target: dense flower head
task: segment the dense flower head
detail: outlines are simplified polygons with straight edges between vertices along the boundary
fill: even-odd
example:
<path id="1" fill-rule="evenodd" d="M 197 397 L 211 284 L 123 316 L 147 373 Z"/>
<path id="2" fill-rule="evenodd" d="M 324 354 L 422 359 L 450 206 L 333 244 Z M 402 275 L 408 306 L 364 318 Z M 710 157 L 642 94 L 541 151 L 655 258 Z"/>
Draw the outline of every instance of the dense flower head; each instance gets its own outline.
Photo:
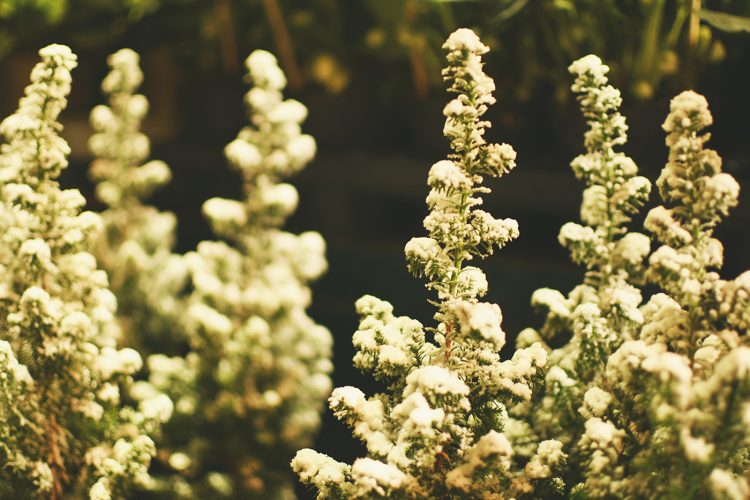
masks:
<path id="1" fill-rule="evenodd" d="M 610 275 L 630 272 L 641 265 L 641 261 L 628 263 L 627 259 L 618 258 L 618 252 L 622 247 L 616 242 L 626 231 L 625 226 L 644 204 L 650 195 L 651 185 L 648 180 L 637 175 L 637 168 L 633 160 L 613 148 L 626 142 L 627 125 L 619 110 L 622 100 L 618 90 L 608 84 L 607 74 L 610 70 L 597 56 L 589 55 L 571 64 L 568 70 L 576 77 L 571 89 L 577 94 L 581 109 L 589 127 L 584 140 L 586 152 L 574 159 L 571 165 L 577 177 L 586 182 L 581 208 L 581 219 L 593 232 L 577 230 L 581 234 L 576 236 L 569 225 L 564 238 L 562 229 L 560 235 L 561 243 L 570 249 L 575 261 L 587 264 L 589 278 L 606 281 Z"/>
<path id="2" fill-rule="evenodd" d="M 650 181 L 637 175 L 637 167 L 631 159 L 613 148 L 626 142 L 626 120 L 620 113 L 621 98 L 619 92 L 607 82 L 609 69 L 597 56 L 590 55 L 573 62 L 568 69 L 574 75 L 573 92 L 577 93 L 580 106 L 589 126 L 584 139 L 586 152 L 573 160 L 571 166 L 576 176 L 586 183 L 580 213 L 583 224 L 568 222 L 561 227 L 558 239 L 570 252 L 573 261 L 586 267 L 585 284 L 576 288 L 566 297 L 559 292 L 543 289 L 534 294 L 531 302 L 547 309 L 547 320 L 537 335 L 553 344 L 564 342 L 552 355 L 554 365 L 575 370 L 576 384 L 587 384 L 608 353 L 636 330 L 643 320 L 639 309 L 641 294 L 630 284 L 639 281 L 644 269 L 644 261 L 650 251 L 650 241 L 646 235 L 627 231 L 626 225 L 647 200 L 650 193 Z M 584 394 L 576 386 L 575 397 L 580 398 Z"/>
<path id="3" fill-rule="evenodd" d="M 723 245 L 713 237 L 714 228 L 736 203 L 740 188 L 731 176 L 721 172 L 721 160 L 717 153 L 704 147 L 709 135 L 702 130 L 713 122 L 705 97 L 688 90 L 672 100 L 669 114 L 663 126 L 670 157 L 657 182 L 663 203 L 650 211 L 644 225 L 662 245 L 651 254 L 647 278 L 664 292 L 654 295 L 643 309 L 645 322 L 640 336 L 647 343 L 636 348 L 645 355 L 643 361 L 632 365 L 654 375 L 637 382 L 634 377 L 627 377 L 629 384 L 622 384 L 621 391 L 649 391 L 651 412 L 648 424 L 673 456 L 671 463 L 661 463 L 655 458 L 665 453 L 641 446 L 634 460 L 657 464 L 661 474 L 673 477 L 670 488 L 687 496 L 725 495 L 738 498 L 747 490 L 747 468 L 741 460 L 747 433 L 742 426 L 749 396 L 747 381 L 750 357 L 745 342 L 748 324 L 742 319 L 748 310 L 743 275 L 734 280 L 722 280 L 717 271 L 723 263 Z M 656 491 L 660 486 L 651 481 L 653 466 L 650 471 L 634 471 L 626 484 L 632 492 Z"/>
<path id="4" fill-rule="evenodd" d="M 451 52 L 464 51 L 480 55 L 488 52 L 489 48 L 483 44 L 477 35 L 471 29 L 461 28 L 450 34 L 443 46 L 443 48 Z"/>
<path id="5" fill-rule="evenodd" d="M 245 61 L 245 65 L 248 71 L 248 76 L 258 88 L 266 88 L 280 91 L 284 89 L 286 85 L 286 78 L 283 72 L 279 67 L 276 57 L 268 51 L 262 50 L 255 50 L 249 55 Z"/>
<path id="6" fill-rule="evenodd" d="M 140 68 L 140 55 L 131 49 L 121 49 L 107 57 L 107 61 L 112 70 L 107 76 L 102 83 L 102 90 L 106 93 L 110 94 L 119 93 L 134 93 L 142 83 L 143 79 L 143 74 Z M 135 105 L 141 105 L 144 101 L 138 98 Z M 145 109 L 139 107 L 138 112 L 142 109 L 145 114 Z M 135 113 L 139 115 L 142 113 Z"/>
<path id="7" fill-rule="evenodd" d="M 24 95 L 19 101 L 18 110 L 0 123 L 0 132 L 6 139 L 6 143 L 2 147 L 2 156 L 0 166 L 0 183 L 14 182 L 34 187 L 38 184 L 58 177 L 61 170 L 67 167 L 67 156 L 70 152 L 69 145 L 57 134 L 62 127 L 56 120 L 67 104 L 67 97 L 70 92 L 72 80 L 71 72 L 77 65 L 77 57 L 67 46 L 54 44 L 41 49 L 39 53 L 41 60 L 33 68 L 31 74 L 31 83 L 25 88 Z M 38 141 L 39 148 L 30 148 L 34 140 Z"/>
<path id="8" fill-rule="evenodd" d="M 662 127 L 668 134 L 699 130 L 709 126 L 713 123 L 713 118 L 708 107 L 708 103 L 705 97 L 693 91 L 685 91 L 674 98 L 670 103 L 670 112 Z"/>
<path id="9" fill-rule="evenodd" d="M 250 125 L 241 130 L 236 139 L 226 146 L 225 155 L 232 166 L 240 171 L 246 185 L 246 199 L 243 204 L 247 220 L 251 220 L 258 227 L 279 227 L 297 207 L 297 192 L 291 185 L 278 182 L 298 172 L 312 160 L 316 152 L 316 143 L 312 137 L 301 132 L 300 125 L 307 116 L 307 110 L 303 104 L 293 99 L 284 99 L 282 92 L 287 82 L 273 54 L 262 50 L 256 50 L 246 59 L 247 77 L 253 87 L 246 95 L 245 99 L 250 115 Z M 218 209 L 222 207 L 229 209 L 229 204 L 209 201 L 213 206 L 203 209 L 215 231 L 222 236 L 231 236 L 231 225 L 226 222 L 228 215 Z M 228 218 L 236 220 L 236 215 Z M 231 212 L 237 207 L 231 206 Z"/>
<path id="10" fill-rule="evenodd" d="M 455 96 L 444 109 L 446 119 L 444 133 L 450 141 L 453 152 L 447 159 L 436 162 L 429 171 L 428 184 L 431 189 L 427 201 L 431 211 L 424 221 L 424 227 L 429 231 L 429 238 L 414 238 L 405 248 L 410 271 L 429 278 L 428 287 L 436 290 L 441 301 L 459 297 L 474 300 L 486 291 L 481 271 L 463 270 L 463 263 L 473 257 L 491 254 L 495 248 L 500 248 L 519 235 L 517 223 L 511 219 L 499 220 L 486 212 L 474 208 L 482 202 L 480 195 L 487 190 L 481 186 L 483 176 L 498 177 L 515 168 L 516 153 L 508 144 L 488 144 L 484 138 L 485 129 L 490 125 L 480 118 L 495 100 L 492 94 L 494 83 L 483 71 L 481 57 L 488 49 L 471 30 L 461 29 L 450 35 L 444 46 L 448 51 L 448 65 L 443 74 Z"/>

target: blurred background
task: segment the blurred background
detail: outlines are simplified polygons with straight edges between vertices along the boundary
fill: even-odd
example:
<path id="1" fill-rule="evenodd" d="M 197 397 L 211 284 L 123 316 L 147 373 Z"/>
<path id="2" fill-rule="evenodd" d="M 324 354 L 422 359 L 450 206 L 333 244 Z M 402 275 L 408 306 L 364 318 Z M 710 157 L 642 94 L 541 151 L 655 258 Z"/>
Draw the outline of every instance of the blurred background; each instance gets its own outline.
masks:
<path id="1" fill-rule="evenodd" d="M 152 157 L 166 161 L 173 170 L 173 182 L 152 199 L 157 207 L 175 212 L 179 219 L 178 252 L 190 251 L 200 240 L 213 238 L 200 212 L 202 202 L 212 196 L 241 197 L 239 178 L 224 162 L 223 148 L 245 123 L 243 60 L 255 48 L 274 51 L 289 79 L 288 95 L 308 105 L 310 115 L 303 129 L 318 139 L 318 157 L 293 183 L 300 189 L 300 207 L 287 226 L 290 231 L 318 230 L 328 242 L 329 272 L 314 287 L 313 317 L 330 328 L 335 337 L 334 385 L 356 385 L 372 392 L 378 387 L 351 368 L 351 335 L 358 327 L 353 302 L 366 292 L 392 302 L 397 312 L 430 323 L 432 311 L 423 282 L 407 275 L 402 247 L 412 236 L 423 235 L 427 169 L 447 153 L 441 110 L 448 99 L 441 82 L 442 42 L 456 27 L 473 27 L 490 48 L 485 71 L 496 80 L 498 102 L 489 112 L 489 140 L 510 143 L 518 150 L 518 168 L 492 188 L 484 203 L 495 216 L 517 218 L 522 237 L 482 264 L 490 283 L 489 301 L 501 304 L 510 340 L 521 328 L 540 324 L 528 303 L 533 290 L 547 285 L 567 292 L 582 276 L 556 241 L 560 225 L 577 218 L 582 189 L 569 168 L 569 161 L 582 151 L 583 120 L 569 89 L 571 80 L 566 68 L 576 58 L 595 52 L 611 66 L 611 81 L 623 91 L 623 109 L 631 128 L 626 149 L 646 176 L 655 181 L 667 158 L 661 126 L 671 97 L 689 87 L 707 95 L 715 120 L 711 143 L 742 187 L 740 206 L 717 231 L 727 250 L 723 276 L 732 278 L 750 266 L 750 94 L 750 0 L 67 0 L 0 0 L 0 117 L 14 111 L 39 48 L 51 42 L 69 44 L 79 57 L 69 109 L 61 116 L 73 153 L 62 184 L 81 189 L 93 210 L 99 210 L 88 175 L 88 111 L 103 100 L 98 87 L 106 71 L 106 55 L 126 46 L 140 52 L 146 80 L 142 89 L 152 106 L 143 130 L 152 138 Z M 316 448 L 341 460 L 350 460 L 361 451 L 349 432 L 327 412 Z"/>

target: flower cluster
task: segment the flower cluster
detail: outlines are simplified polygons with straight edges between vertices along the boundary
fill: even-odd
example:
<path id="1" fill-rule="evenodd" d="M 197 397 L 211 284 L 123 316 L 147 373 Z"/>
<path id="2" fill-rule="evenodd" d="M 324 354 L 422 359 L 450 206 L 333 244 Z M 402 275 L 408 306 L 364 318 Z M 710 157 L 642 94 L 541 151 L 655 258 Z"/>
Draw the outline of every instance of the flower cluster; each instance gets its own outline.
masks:
<path id="1" fill-rule="evenodd" d="M 623 481 L 624 490 L 638 494 L 669 491 L 687 497 L 745 498 L 750 490 L 747 483 L 749 434 L 747 410 L 750 400 L 750 349 L 746 346 L 750 308 L 749 272 L 729 281 L 721 279 L 718 272 L 723 260 L 722 244 L 712 236 L 714 228 L 737 202 L 740 188 L 731 175 L 721 172 L 721 159 L 715 151 L 704 147 L 709 135 L 702 131 L 713 122 L 705 97 L 687 90 L 673 99 L 663 129 L 667 132 L 668 160 L 657 182 L 664 205 L 651 209 L 644 224 L 661 244 L 650 256 L 647 278 L 661 289 L 643 308 L 646 322 L 639 339 L 625 344 L 621 348 L 642 351 L 641 360 L 630 356 L 628 369 L 635 373 L 645 372 L 653 376 L 641 376 L 642 393 L 650 397 L 631 419 L 639 424 L 627 459 L 649 465 L 648 470 L 636 466 Z M 620 378 L 612 381 L 612 390 L 618 396 L 640 389 Z M 655 475 L 671 478 L 667 485 L 655 479 Z M 625 414 L 620 402 L 612 411 Z M 657 438 L 661 449 L 648 444 Z"/>
<path id="2" fill-rule="evenodd" d="M 637 167 L 631 158 L 614 148 L 627 142 L 627 123 L 618 110 L 622 101 L 619 90 L 608 84 L 607 74 L 609 69 L 597 56 L 590 55 L 574 62 L 568 70 L 576 76 L 572 89 L 577 94 L 580 106 L 589 127 L 584 138 L 585 152 L 574 159 L 571 166 L 577 178 L 586 183 L 580 213 L 583 224 L 568 223 L 560 230 L 559 242 L 569 250 L 574 261 L 585 266 L 587 271 L 586 283 L 596 288 L 604 288 L 623 276 L 636 276 L 642 269 L 643 260 L 649 250 L 649 240 L 642 234 L 627 231 L 626 225 L 648 199 L 651 188 L 650 181 L 637 175 Z"/>
<path id="3" fill-rule="evenodd" d="M 177 336 L 176 327 L 183 308 L 178 296 L 186 281 L 186 267 L 181 257 L 172 253 L 176 220 L 172 213 L 163 212 L 142 203 L 153 191 L 170 180 L 171 172 L 165 163 L 158 160 L 144 161 L 149 155 L 149 140 L 140 130 L 140 125 L 148 110 L 148 102 L 144 95 L 135 93 L 143 80 L 138 54 L 129 49 L 121 49 L 107 58 L 111 70 L 102 83 L 102 89 L 109 98 L 109 105 L 98 105 L 91 111 L 90 122 L 96 133 L 90 138 L 89 147 L 95 158 L 90 169 L 90 176 L 96 183 L 96 196 L 107 208 L 102 214 L 103 229 L 95 247 L 95 255 L 110 277 L 111 287 L 118 300 L 120 321 L 128 342 L 143 352 L 163 352 Z"/>
<path id="4" fill-rule="evenodd" d="M 557 495 L 595 497 L 626 497 L 745 498 L 749 492 L 747 473 L 750 352 L 746 344 L 750 305 L 749 272 L 731 281 L 722 280 L 716 271 L 722 263 L 722 245 L 712 235 L 714 227 L 737 201 L 739 188 L 734 178 L 720 171 L 722 161 L 714 151 L 703 148 L 708 136 L 701 131 L 712 122 L 705 98 L 687 91 L 674 98 L 665 125 L 670 158 L 657 183 L 664 204 L 649 211 L 644 225 L 662 245 L 651 254 L 649 238 L 623 226 L 645 201 L 648 183 L 645 179 L 635 182 L 642 190 L 625 187 L 635 179 L 635 165 L 611 152 L 611 145 L 624 143 L 625 120 L 615 112 L 620 95 L 605 83 L 607 69 L 596 56 L 587 56 L 570 66 L 577 79 L 572 90 L 581 93 L 580 102 L 590 127 L 585 140 L 587 152 L 572 163 L 577 176 L 591 180 L 584 194 L 582 218 L 588 227 L 567 223 L 561 231 L 561 242 L 570 248 L 574 260 L 587 265 L 586 281 L 567 296 L 546 288 L 535 293 L 532 301 L 548 309 L 545 325 L 538 331 L 527 329 L 519 335 L 520 346 L 542 338 L 549 346 L 550 360 L 539 402 L 518 405 L 509 411 L 523 422 L 525 441 L 554 437 L 560 440 L 568 462 L 557 468 L 555 482 L 539 483 L 530 472 L 539 468 L 534 455 L 525 466 L 535 495 L 544 495 L 552 485 Z M 647 281 L 662 289 L 643 304 L 640 286 Z M 595 187 L 599 195 L 586 194 Z"/>
<path id="5" fill-rule="evenodd" d="M 117 348 L 119 329 L 114 317 L 118 301 L 109 289 L 107 276 L 88 251 L 102 223 L 96 214 L 80 211 L 86 202 L 77 190 L 61 190 L 56 179 L 67 165 L 68 145 L 58 134 L 62 127 L 57 120 L 71 88 L 71 71 L 76 65 L 76 56 L 65 46 L 51 45 L 40 50 L 41 61 L 32 70 L 30 82 L 16 112 L 0 124 L 6 142 L 0 149 L 0 336 L 0 474 L 0 495 L 4 498 L 50 498 L 89 497 L 95 500 L 123 496 L 132 485 L 148 481 L 147 470 L 155 449 L 152 437 L 172 411 L 171 399 L 159 394 L 141 401 L 138 408 L 123 405 L 123 396 L 142 363 L 140 355 L 131 348 Z"/>
<path id="6" fill-rule="evenodd" d="M 326 271 L 325 242 L 315 231 L 295 235 L 279 229 L 296 207 L 298 199 L 296 188 L 282 180 L 301 170 L 313 158 L 316 148 L 314 138 L 301 132 L 300 125 L 308 112 L 300 102 L 282 97 L 286 81 L 272 53 L 256 50 L 246 60 L 249 80 L 254 87 L 245 95 L 251 121 L 224 150 L 229 163 L 241 173 L 246 198 L 241 201 L 213 197 L 202 208 L 215 233 L 226 241 L 204 241 L 185 258 L 192 290 L 187 302 L 184 325 L 191 353 L 184 357 L 153 356 L 148 360 L 152 385 L 171 394 L 176 403 L 176 415 L 166 432 L 166 466 L 175 473 L 153 487 L 170 490 L 179 497 L 288 498 L 294 494 L 288 463 L 296 449 L 309 443 L 320 422 L 320 412 L 331 387 L 331 336 L 327 329 L 315 323 L 305 312 L 312 298 L 308 284 Z"/>
<path id="7" fill-rule="evenodd" d="M 529 426 L 522 440 L 558 439 L 572 463 L 585 468 L 583 455 L 594 461 L 604 443 L 611 443 L 611 439 L 599 439 L 601 408 L 608 396 L 602 396 L 600 376 L 610 356 L 624 340 L 634 337 L 645 320 L 639 308 L 642 299 L 641 291 L 633 285 L 642 281 L 646 257 L 650 250 L 650 239 L 643 234 L 627 231 L 626 225 L 647 200 L 650 193 L 650 181 L 637 175 L 637 167 L 631 158 L 614 149 L 626 143 L 627 124 L 620 112 L 621 99 L 619 91 L 607 83 L 608 68 L 597 56 L 589 55 L 572 63 L 569 69 L 575 78 L 572 89 L 576 94 L 588 127 L 584 140 L 586 152 L 574 159 L 571 165 L 576 176 L 586 183 L 581 206 L 581 218 L 585 226 L 571 221 L 560 229 L 559 242 L 570 251 L 572 260 L 586 267 L 585 281 L 566 296 L 554 289 L 539 289 L 532 295 L 532 304 L 547 311 L 545 323 L 538 331 L 530 328 L 520 333 L 517 342 L 519 347 L 541 339 L 550 354 L 550 360 L 543 389 L 537 392 L 538 399 L 532 404 L 521 405 L 512 412 Z M 575 477 L 547 475 L 529 478 L 537 494 L 547 493 L 551 487 L 558 495 L 574 485 Z M 603 459 L 596 458 L 596 464 L 601 465 Z"/>
<path id="8" fill-rule="evenodd" d="M 730 174 L 721 172 L 721 159 L 715 151 L 703 146 L 710 136 L 701 131 L 713 122 L 705 97 L 690 91 L 681 94 L 672 101 L 669 115 L 663 126 L 668 135 L 669 159 L 657 182 L 662 199 L 667 206 L 658 206 L 648 213 L 644 226 L 655 235 L 661 246 L 654 251 L 649 260 L 649 278 L 671 296 L 690 315 L 691 325 L 684 332 L 687 352 L 693 352 L 712 330 L 722 328 L 728 317 L 735 317 L 733 313 L 742 315 L 743 304 L 727 300 L 728 284 L 721 282 L 717 271 L 723 263 L 723 245 L 713 237 L 713 229 L 738 201 L 739 185 Z M 734 328 L 742 327 L 742 322 L 732 322 Z M 741 287 L 741 280 L 728 288 Z M 702 310 L 713 301 L 708 311 Z M 680 337 L 670 340 L 679 343 Z M 732 310 L 718 310 L 727 307 Z"/>
<path id="9" fill-rule="evenodd" d="M 204 241 L 184 257 L 172 253 L 175 218 L 144 204 L 144 199 L 171 177 L 166 164 L 148 159 L 150 142 L 139 130 L 149 104 L 137 91 L 143 78 L 135 51 L 124 49 L 109 57 L 111 70 L 101 85 L 110 102 L 92 110 L 91 173 L 99 200 L 108 207 L 101 216 L 82 210 L 86 201 L 76 189 L 61 190 L 58 180 L 70 154 L 57 119 L 67 103 L 76 56 L 64 45 L 43 48 L 17 112 L 1 122 L 0 171 L 0 498 L 123 498 L 131 494 L 172 498 L 294 498 L 290 467 L 321 498 L 750 498 L 750 270 L 731 280 L 720 277 L 724 248 L 713 232 L 739 200 L 739 186 L 707 144 L 712 117 L 705 98 L 688 90 L 673 99 L 664 125 L 670 157 L 657 182 L 662 204 L 649 211 L 643 224 L 650 236 L 628 229 L 650 195 L 651 185 L 619 148 L 626 143 L 627 123 L 620 113 L 621 93 L 607 82 L 608 67 L 592 54 L 572 63 L 573 87 L 586 120 L 585 151 L 570 164 L 584 186 L 579 223 L 565 223 L 558 236 L 574 262 L 586 267 L 582 282 L 567 294 L 547 288 L 535 291 L 531 302 L 547 311 L 542 327 L 520 331 L 510 360 L 499 355 L 506 343 L 501 307 L 483 300 L 490 284 L 475 263 L 518 237 L 518 223 L 482 211 L 485 178 L 501 177 L 516 167 L 513 147 L 487 142 L 485 112 L 494 102 L 494 81 L 484 73 L 482 56 L 489 50 L 470 29 L 458 29 L 445 43 L 448 64 L 443 73 L 453 97 L 443 110 L 451 153 L 428 170 L 426 236 L 413 238 L 403 248 L 410 273 L 425 279 L 435 310 L 433 327 L 394 313 L 392 304 L 366 294 L 355 303 L 360 323 L 353 337 L 355 367 L 371 375 L 384 390 L 369 397 L 355 386 L 331 388 L 331 334 L 305 313 L 311 301 L 310 284 L 326 270 L 325 243 L 318 233 L 291 234 L 281 229 L 298 204 L 297 190 L 285 180 L 303 169 L 316 154 L 315 140 L 300 130 L 308 110 L 299 102 L 282 96 L 287 82 L 273 54 L 257 50 L 247 58 L 249 123 L 225 149 L 227 160 L 242 176 L 244 199 L 211 198 L 202 209 L 219 241 Z M 330 410 L 365 445 L 367 455 L 348 464 L 306 448 L 320 422 L 320 411 L 328 394 Z M 138 350 L 121 346 L 121 340 L 150 354 L 140 381 L 135 381 L 144 364 Z"/>
<path id="10" fill-rule="evenodd" d="M 411 273 L 428 278 L 427 288 L 437 291 L 437 328 L 427 328 L 412 318 L 395 316 L 390 303 L 366 295 L 355 304 L 362 321 L 354 335 L 355 365 L 387 385 L 388 390 L 368 398 L 356 387 L 336 388 L 328 402 L 336 417 L 351 427 L 355 436 L 365 443 L 368 457 L 358 459 L 350 466 L 309 449 L 301 450 L 291 464 L 302 481 L 318 490 L 318 498 L 402 498 L 493 497 L 512 496 L 518 471 L 512 470 L 514 450 L 504 431 L 509 418 L 505 409 L 511 402 L 529 399 L 548 355 L 538 343 L 517 351 L 510 360 L 502 361 L 498 353 L 505 343 L 500 307 L 479 300 L 487 291 L 487 279 L 480 269 L 465 264 L 474 258 L 486 256 L 519 235 L 515 220 L 499 220 L 478 208 L 489 189 L 482 186 L 483 176 L 498 177 L 515 167 L 515 153 L 509 145 L 488 144 L 483 136 L 489 123 L 481 119 L 493 99 L 494 82 L 484 73 L 481 56 L 489 50 L 469 29 L 460 29 L 450 36 L 443 47 L 448 50 L 448 66 L 443 73 L 456 97 L 443 109 L 446 120 L 444 131 L 453 151 L 448 158 L 433 165 L 428 175 L 430 213 L 423 222 L 429 236 L 412 239 L 404 248 Z M 552 442 L 539 452 L 537 470 L 555 467 L 564 460 Z"/>

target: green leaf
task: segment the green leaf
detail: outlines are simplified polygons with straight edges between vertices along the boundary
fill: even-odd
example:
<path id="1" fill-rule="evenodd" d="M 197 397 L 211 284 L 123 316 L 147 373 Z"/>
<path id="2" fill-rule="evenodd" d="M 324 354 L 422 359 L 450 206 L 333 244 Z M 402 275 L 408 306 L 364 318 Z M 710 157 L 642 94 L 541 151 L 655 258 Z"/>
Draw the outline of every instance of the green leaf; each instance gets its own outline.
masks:
<path id="1" fill-rule="evenodd" d="M 723 31 L 730 32 L 740 32 L 745 31 L 750 33 L 750 18 L 725 13 L 706 9 L 702 9 L 697 13 L 701 19 L 714 27 Z"/>

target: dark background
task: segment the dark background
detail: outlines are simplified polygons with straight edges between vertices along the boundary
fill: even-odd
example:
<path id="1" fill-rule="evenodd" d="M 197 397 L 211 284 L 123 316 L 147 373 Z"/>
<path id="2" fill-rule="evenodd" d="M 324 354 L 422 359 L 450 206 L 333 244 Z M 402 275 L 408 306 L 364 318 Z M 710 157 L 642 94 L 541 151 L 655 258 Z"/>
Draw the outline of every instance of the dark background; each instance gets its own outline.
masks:
<path id="1" fill-rule="evenodd" d="M 442 108 L 449 98 L 442 90 L 435 61 L 441 40 L 456 26 L 433 20 L 435 13 L 416 2 L 383 2 L 398 7 L 418 5 L 411 30 L 424 42 L 424 65 L 414 63 L 410 42 L 369 48 L 373 30 L 392 30 L 368 1 L 312 1 L 311 15 L 318 28 L 301 28 L 293 21 L 307 2 L 284 2 L 303 80 L 286 94 L 307 104 L 310 115 L 303 128 L 318 140 L 318 158 L 293 181 L 300 191 L 300 207 L 286 227 L 291 231 L 318 230 L 328 243 L 329 272 L 315 285 L 311 315 L 331 330 L 335 338 L 334 386 L 355 385 L 370 393 L 378 387 L 351 367 L 351 334 L 358 328 L 353 302 L 365 293 L 393 302 L 397 314 L 409 315 L 429 324 L 433 312 L 423 282 L 407 275 L 402 247 L 413 236 L 424 235 L 426 175 L 431 164 L 445 157 Z M 538 40 L 537 12 L 522 11 L 509 26 L 484 23 L 488 1 L 452 4 L 453 24 L 475 27 L 494 46 L 484 69 L 498 81 L 498 102 L 487 114 L 493 124 L 487 139 L 513 144 L 518 153 L 518 168 L 499 182 L 489 182 L 493 192 L 485 197 L 486 209 L 496 216 L 518 219 L 521 238 L 481 264 L 491 285 L 487 301 L 499 303 L 505 314 L 504 326 L 511 340 L 520 329 L 540 323 L 528 304 L 533 290 L 547 286 L 567 291 L 582 278 L 556 240 L 560 225 L 577 219 L 582 187 L 567 165 L 581 151 L 584 123 L 567 89 L 571 82 L 564 66 L 598 47 L 604 57 L 612 53 L 613 80 L 624 88 L 624 112 L 631 128 L 625 152 L 633 157 L 643 174 L 654 182 L 667 157 L 661 125 L 667 113 L 669 97 L 691 87 L 707 96 L 715 119 L 710 145 L 723 156 L 725 169 L 738 179 L 742 188 L 740 205 L 720 227 L 717 235 L 725 243 L 724 277 L 733 277 L 750 267 L 750 150 L 748 81 L 750 64 L 750 33 L 713 32 L 726 51 L 721 60 L 691 64 L 687 48 L 675 46 L 688 68 L 655 80 L 651 94 L 640 92 L 616 37 L 595 47 L 584 41 L 570 49 L 564 62 L 527 40 Z M 14 35 L 0 58 L 0 117 L 13 112 L 39 48 L 51 42 L 70 44 L 79 57 L 70 104 L 62 119 L 73 153 L 62 185 L 80 188 L 95 210 L 100 209 L 87 176 L 88 111 L 103 100 L 97 86 L 106 72 L 106 55 L 124 46 L 140 51 L 146 79 L 141 91 L 151 100 L 151 110 L 143 130 L 152 138 L 152 157 L 166 161 L 173 170 L 173 181 L 152 199 L 157 207 L 175 212 L 179 220 L 177 252 L 191 251 L 200 240 L 213 238 L 200 212 L 202 202 L 213 196 L 241 198 L 239 178 L 223 159 L 223 148 L 245 123 L 241 61 L 254 48 L 278 49 L 261 2 L 204 2 L 171 0 L 136 14 L 124 7 L 102 8 L 107 2 L 70 2 L 66 16 L 53 23 L 31 9 L 1 22 L 0 32 Z M 327 412 L 315 449 L 348 462 L 361 451 L 346 429 Z M 321 56 L 334 61 L 346 80 L 343 88 L 315 75 L 315 63 Z M 230 28 L 233 42 L 228 45 L 220 34 Z M 530 77 L 527 65 L 545 68 Z M 229 18 L 216 6 L 230 6 Z M 624 10 L 638 2 L 618 2 Z M 634 221 L 633 228 L 642 230 L 642 221 Z"/>

